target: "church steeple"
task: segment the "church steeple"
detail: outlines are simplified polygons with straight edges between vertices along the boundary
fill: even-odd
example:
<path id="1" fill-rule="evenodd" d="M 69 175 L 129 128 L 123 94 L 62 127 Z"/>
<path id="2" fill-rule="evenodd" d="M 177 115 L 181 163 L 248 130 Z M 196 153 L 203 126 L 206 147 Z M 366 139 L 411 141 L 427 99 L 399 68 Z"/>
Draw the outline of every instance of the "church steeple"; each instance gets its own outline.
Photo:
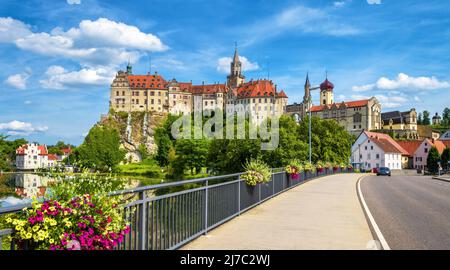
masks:
<path id="1" fill-rule="evenodd" d="M 128 60 L 127 69 L 127 74 L 130 75 L 132 74 L 132 67 L 130 63 L 130 60 Z"/>
<path id="2" fill-rule="evenodd" d="M 243 83 L 246 77 L 242 75 L 242 64 L 240 60 L 239 61 L 239 56 L 237 47 L 237 43 L 235 43 L 235 50 L 233 59 L 231 63 L 230 64 L 230 74 L 227 78 L 227 80 L 228 86 L 233 88 L 237 87 Z"/>
<path id="3" fill-rule="evenodd" d="M 304 87 L 304 95 L 303 100 L 304 102 L 308 102 L 310 95 L 310 85 L 311 87 L 309 79 L 309 73 L 307 73 L 306 79 Z"/>

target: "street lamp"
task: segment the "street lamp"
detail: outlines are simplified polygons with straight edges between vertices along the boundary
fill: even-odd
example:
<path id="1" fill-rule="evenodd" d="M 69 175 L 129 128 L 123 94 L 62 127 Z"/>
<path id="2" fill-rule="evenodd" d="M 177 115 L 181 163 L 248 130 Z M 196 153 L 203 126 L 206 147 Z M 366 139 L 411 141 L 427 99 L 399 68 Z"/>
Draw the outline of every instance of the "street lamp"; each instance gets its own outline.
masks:
<path id="1" fill-rule="evenodd" d="M 309 95 L 308 101 L 309 119 L 309 139 L 309 162 L 312 163 L 312 152 L 311 135 L 311 111 L 312 103 L 311 92 Z M 311 90 L 309 91 L 320 89 L 320 87 L 319 86 L 308 89 Z"/>

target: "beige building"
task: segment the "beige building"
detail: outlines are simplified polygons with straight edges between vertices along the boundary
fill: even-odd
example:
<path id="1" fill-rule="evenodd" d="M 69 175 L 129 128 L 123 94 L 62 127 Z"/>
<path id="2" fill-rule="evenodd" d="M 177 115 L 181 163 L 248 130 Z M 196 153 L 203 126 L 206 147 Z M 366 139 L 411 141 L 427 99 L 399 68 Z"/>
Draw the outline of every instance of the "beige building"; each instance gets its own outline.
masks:
<path id="1" fill-rule="evenodd" d="M 375 97 L 368 99 L 361 100 L 336 103 L 334 101 L 334 95 L 333 93 L 334 85 L 326 78 L 324 82 L 318 87 L 320 90 L 320 105 L 313 106 L 311 100 L 311 87 L 308 76 L 307 76 L 304 88 L 305 92 L 303 102 L 299 104 L 295 103 L 287 106 L 286 111 L 288 115 L 294 115 L 299 118 L 303 118 L 311 111 L 312 116 L 317 116 L 323 119 L 332 119 L 336 121 L 349 132 L 355 135 L 359 134 L 364 130 L 368 131 L 373 130 L 380 129 L 381 125 L 381 105 Z"/>
<path id="2" fill-rule="evenodd" d="M 402 112 L 398 111 L 394 111 L 386 112 L 381 114 L 382 122 L 382 130 L 379 132 L 391 133 L 396 138 L 415 139 L 419 138 L 418 132 L 417 121 L 417 115 L 416 110 L 413 108 L 408 111 Z"/>
<path id="3" fill-rule="evenodd" d="M 168 82 L 158 73 L 143 75 L 133 75 L 131 66 L 127 65 L 127 72 L 119 71 L 111 84 L 110 101 L 110 110 L 126 112 L 134 112 L 139 111 L 163 113 L 168 113 L 177 115 L 182 114 L 188 114 L 192 112 L 194 108 L 194 100 L 201 97 L 202 107 L 203 110 L 212 110 L 219 108 L 225 111 L 226 107 L 230 109 L 229 105 L 248 105 L 248 112 L 252 112 L 255 118 L 261 120 L 269 115 L 281 115 L 285 112 L 288 98 L 283 90 L 279 91 L 272 81 L 266 80 L 260 80 L 245 82 L 245 77 L 242 73 L 242 66 L 236 47 L 233 59 L 230 65 L 230 73 L 227 77 L 227 84 L 222 84 L 218 83 L 210 84 L 193 85 L 192 82 L 178 82 L 175 78 Z"/>

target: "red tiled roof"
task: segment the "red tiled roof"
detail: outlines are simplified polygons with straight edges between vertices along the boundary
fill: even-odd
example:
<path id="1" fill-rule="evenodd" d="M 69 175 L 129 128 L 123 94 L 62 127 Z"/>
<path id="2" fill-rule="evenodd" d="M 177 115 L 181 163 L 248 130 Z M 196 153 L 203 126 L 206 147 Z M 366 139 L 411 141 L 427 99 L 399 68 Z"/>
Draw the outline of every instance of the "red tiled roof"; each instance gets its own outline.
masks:
<path id="1" fill-rule="evenodd" d="M 408 152 L 408 156 L 413 156 L 418 147 L 421 145 L 422 141 L 418 140 L 413 140 L 409 141 L 396 141 L 400 146 Z"/>
<path id="2" fill-rule="evenodd" d="M 187 91 L 189 91 L 193 94 L 206 94 L 225 93 L 226 91 L 226 85 L 224 84 L 211 84 L 209 85 L 192 85 L 190 89 Z"/>
<path id="3" fill-rule="evenodd" d="M 67 155 L 68 153 L 69 155 L 72 151 L 73 150 L 69 147 L 70 148 L 65 148 L 61 149 L 62 152 Z"/>
<path id="4" fill-rule="evenodd" d="M 57 160 L 57 156 L 54 154 L 48 154 L 48 160 Z"/>
<path id="5" fill-rule="evenodd" d="M 433 142 L 432 140 L 428 139 L 426 139 L 430 144 L 431 145 L 436 147 L 439 153 L 439 155 L 440 153 L 441 155 L 444 150 L 446 146 L 443 142 L 438 140 Z"/>
<path id="6" fill-rule="evenodd" d="M 287 97 L 283 90 L 276 94 L 275 86 L 272 82 L 273 81 L 265 80 L 258 80 L 256 81 L 251 81 L 243 84 L 236 89 L 238 98 L 261 97 L 270 97 L 275 95 L 275 94 L 279 97 Z"/>
<path id="7" fill-rule="evenodd" d="M 28 146 L 26 143 L 25 145 L 19 146 L 17 150 L 16 149 L 16 154 L 19 155 L 24 155 L 25 153 L 25 149 L 29 148 L 28 147 Z"/>
<path id="8" fill-rule="evenodd" d="M 45 145 L 41 145 L 43 146 L 38 146 L 39 155 L 48 155 L 47 149 Z"/>
<path id="9" fill-rule="evenodd" d="M 278 97 L 287 98 L 287 96 L 283 90 L 280 90 L 282 91 L 278 93 L 277 96 Z"/>
<path id="10" fill-rule="evenodd" d="M 409 155 L 408 151 L 407 151 L 400 145 L 387 134 L 373 132 L 365 131 L 364 132 L 369 138 L 375 142 L 377 141 L 381 141 L 379 146 L 386 152 L 389 152 L 386 150 L 392 151 L 395 153 L 400 153 L 403 155 Z M 395 147 L 395 152 L 394 150 L 392 147 Z"/>
<path id="11" fill-rule="evenodd" d="M 179 84 L 178 82 L 181 91 L 189 91 L 190 93 L 192 85 L 192 83 L 191 82 L 187 83 L 180 82 Z"/>
<path id="12" fill-rule="evenodd" d="M 322 111 L 326 109 L 328 110 L 332 108 L 332 106 L 336 106 L 338 109 L 342 107 L 340 106 L 345 106 L 349 108 L 366 106 L 367 105 L 369 100 L 367 99 L 365 100 L 361 100 L 345 102 L 338 103 L 334 103 L 329 105 L 325 105 L 313 106 L 311 108 L 311 112 L 313 112 Z"/>
<path id="13" fill-rule="evenodd" d="M 160 75 L 155 74 L 151 74 L 149 75 L 128 75 L 127 77 L 131 88 L 137 88 L 148 89 L 146 88 L 155 89 L 167 89 L 168 84 L 166 80 Z"/>
<path id="14" fill-rule="evenodd" d="M 384 138 L 375 137 L 370 139 L 376 144 L 386 153 L 396 153 L 403 154 L 403 152 L 398 148 L 389 140 Z"/>

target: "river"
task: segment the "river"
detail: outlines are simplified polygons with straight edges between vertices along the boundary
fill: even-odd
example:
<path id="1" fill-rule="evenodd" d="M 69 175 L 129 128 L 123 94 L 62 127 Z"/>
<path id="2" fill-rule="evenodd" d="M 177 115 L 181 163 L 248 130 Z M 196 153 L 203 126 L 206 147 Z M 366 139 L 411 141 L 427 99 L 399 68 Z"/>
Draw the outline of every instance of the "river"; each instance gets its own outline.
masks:
<path id="1" fill-rule="evenodd" d="M 21 204 L 31 202 L 33 197 L 39 198 L 50 193 L 51 191 L 50 185 L 55 182 L 55 178 L 41 174 L 29 173 L 5 173 L 0 175 L 0 207 L 7 207 Z M 128 180 L 127 188 L 130 188 L 143 185 L 157 184 L 163 182 L 163 180 L 140 177 L 133 177 L 128 176 L 119 178 Z M 96 177 L 101 181 L 102 177 Z"/>

